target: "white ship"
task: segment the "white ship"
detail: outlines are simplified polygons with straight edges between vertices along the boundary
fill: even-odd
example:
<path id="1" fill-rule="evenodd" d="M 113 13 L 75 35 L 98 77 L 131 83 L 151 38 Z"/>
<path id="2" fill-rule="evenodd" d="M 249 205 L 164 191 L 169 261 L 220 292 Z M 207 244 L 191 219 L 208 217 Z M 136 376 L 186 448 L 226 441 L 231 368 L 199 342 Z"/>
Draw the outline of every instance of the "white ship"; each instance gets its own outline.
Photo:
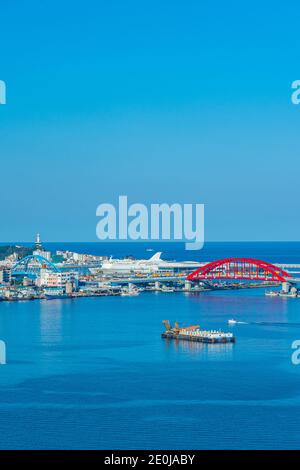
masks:
<path id="1" fill-rule="evenodd" d="M 187 271 L 195 270 L 199 267 L 205 264 L 192 261 L 185 261 L 181 262 L 171 261 L 165 261 L 161 259 L 162 252 L 157 252 L 150 258 L 148 260 L 144 259 L 137 260 L 131 259 L 116 259 L 110 258 L 109 260 L 102 263 L 101 270 L 105 272 L 128 273 L 132 273 L 136 272 L 143 273 L 154 273 L 160 271 L 175 271 Z"/>

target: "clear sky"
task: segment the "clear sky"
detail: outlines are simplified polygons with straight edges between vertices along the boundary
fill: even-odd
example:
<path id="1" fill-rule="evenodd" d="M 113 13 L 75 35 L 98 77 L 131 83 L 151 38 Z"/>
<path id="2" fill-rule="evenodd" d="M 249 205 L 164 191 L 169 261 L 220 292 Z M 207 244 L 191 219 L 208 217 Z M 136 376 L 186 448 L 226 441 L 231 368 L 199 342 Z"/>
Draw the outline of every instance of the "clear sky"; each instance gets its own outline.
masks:
<path id="1" fill-rule="evenodd" d="M 289 2 L 182 0 L 72 0 L 15 0 L 0 3 L 0 78 L 7 83 L 7 104 L 0 107 L 1 241 L 30 241 L 38 230 L 46 241 L 96 241 L 96 206 L 103 202 L 115 202 L 119 194 L 127 194 L 130 202 L 204 203 L 206 207 L 206 240 L 299 240 L 300 153 L 299 149 L 300 107 L 291 104 L 291 82 L 300 78 L 299 39 L 300 1 Z"/>

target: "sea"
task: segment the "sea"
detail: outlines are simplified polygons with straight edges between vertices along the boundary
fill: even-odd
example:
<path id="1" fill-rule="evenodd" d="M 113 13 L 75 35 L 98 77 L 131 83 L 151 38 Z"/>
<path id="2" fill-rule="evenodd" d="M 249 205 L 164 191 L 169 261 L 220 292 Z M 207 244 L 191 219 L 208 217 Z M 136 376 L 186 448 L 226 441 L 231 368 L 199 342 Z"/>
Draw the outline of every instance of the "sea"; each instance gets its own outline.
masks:
<path id="1" fill-rule="evenodd" d="M 300 442 L 300 365 L 295 364 L 295 341 L 300 340 L 300 298 L 266 297 L 262 288 L 196 293 L 162 293 L 146 292 L 136 297 L 110 297 L 12 302 L 0 302 L 0 339 L 5 341 L 7 349 L 7 364 L 0 367 L 0 449 L 7 449 L 230 449 L 298 449 Z M 206 261 L 234 256 L 252 257 L 272 262 L 300 263 L 300 243 L 207 243 L 202 251 L 185 251 L 184 244 L 166 243 L 145 244 L 141 243 L 45 243 L 45 250 L 67 249 L 79 252 L 118 257 L 129 256 L 146 259 L 161 250 L 163 259 Z M 198 343 L 168 341 L 161 338 L 164 318 L 183 325 L 198 324 L 205 329 L 221 329 L 234 332 L 236 344 L 205 345 Z M 232 318 L 241 322 L 231 326 L 227 322 Z"/>

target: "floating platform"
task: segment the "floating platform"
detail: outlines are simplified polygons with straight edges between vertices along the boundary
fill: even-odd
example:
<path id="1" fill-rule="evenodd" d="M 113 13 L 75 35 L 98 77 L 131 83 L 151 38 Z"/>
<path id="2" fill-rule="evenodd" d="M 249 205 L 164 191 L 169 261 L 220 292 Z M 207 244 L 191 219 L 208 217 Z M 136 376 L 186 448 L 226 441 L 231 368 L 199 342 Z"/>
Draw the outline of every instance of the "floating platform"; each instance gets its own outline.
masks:
<path id="1" fill-rule="evenodd" d="M 214 330 L 201 330 L 199 326 L 192 326 L 184 328 L 180 328 L 178 324 L 176 323 L 174 328 L 172 328 L 168 320 L 163 321 L 166 327 L 166 331 L 161 334 L 162 338 L 167 339 L 183 340 L 188 341 L 206 343 L 235 343 L 235 338 L 233 334 L 229 332 L 225 332 Z"/>

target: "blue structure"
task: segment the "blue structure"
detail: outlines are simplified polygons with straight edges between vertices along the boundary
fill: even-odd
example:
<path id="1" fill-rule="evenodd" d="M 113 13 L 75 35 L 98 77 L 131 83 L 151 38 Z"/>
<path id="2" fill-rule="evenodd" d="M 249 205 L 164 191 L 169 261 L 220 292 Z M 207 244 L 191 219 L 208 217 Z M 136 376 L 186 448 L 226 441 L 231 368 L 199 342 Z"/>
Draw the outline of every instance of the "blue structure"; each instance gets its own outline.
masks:
<path id="1" fill-rule="evenodd" d="M 48 269 L 55 272 L 60 272 L 60 269 L 58 268 L 51 262 L 42 256 L 38 255 L 30 255 L 25 257 L 20 260 L 13 266 L 12 271 L 13 276 L 19 275 L 28 276 L 36 276 L 41 269 Z"/>

